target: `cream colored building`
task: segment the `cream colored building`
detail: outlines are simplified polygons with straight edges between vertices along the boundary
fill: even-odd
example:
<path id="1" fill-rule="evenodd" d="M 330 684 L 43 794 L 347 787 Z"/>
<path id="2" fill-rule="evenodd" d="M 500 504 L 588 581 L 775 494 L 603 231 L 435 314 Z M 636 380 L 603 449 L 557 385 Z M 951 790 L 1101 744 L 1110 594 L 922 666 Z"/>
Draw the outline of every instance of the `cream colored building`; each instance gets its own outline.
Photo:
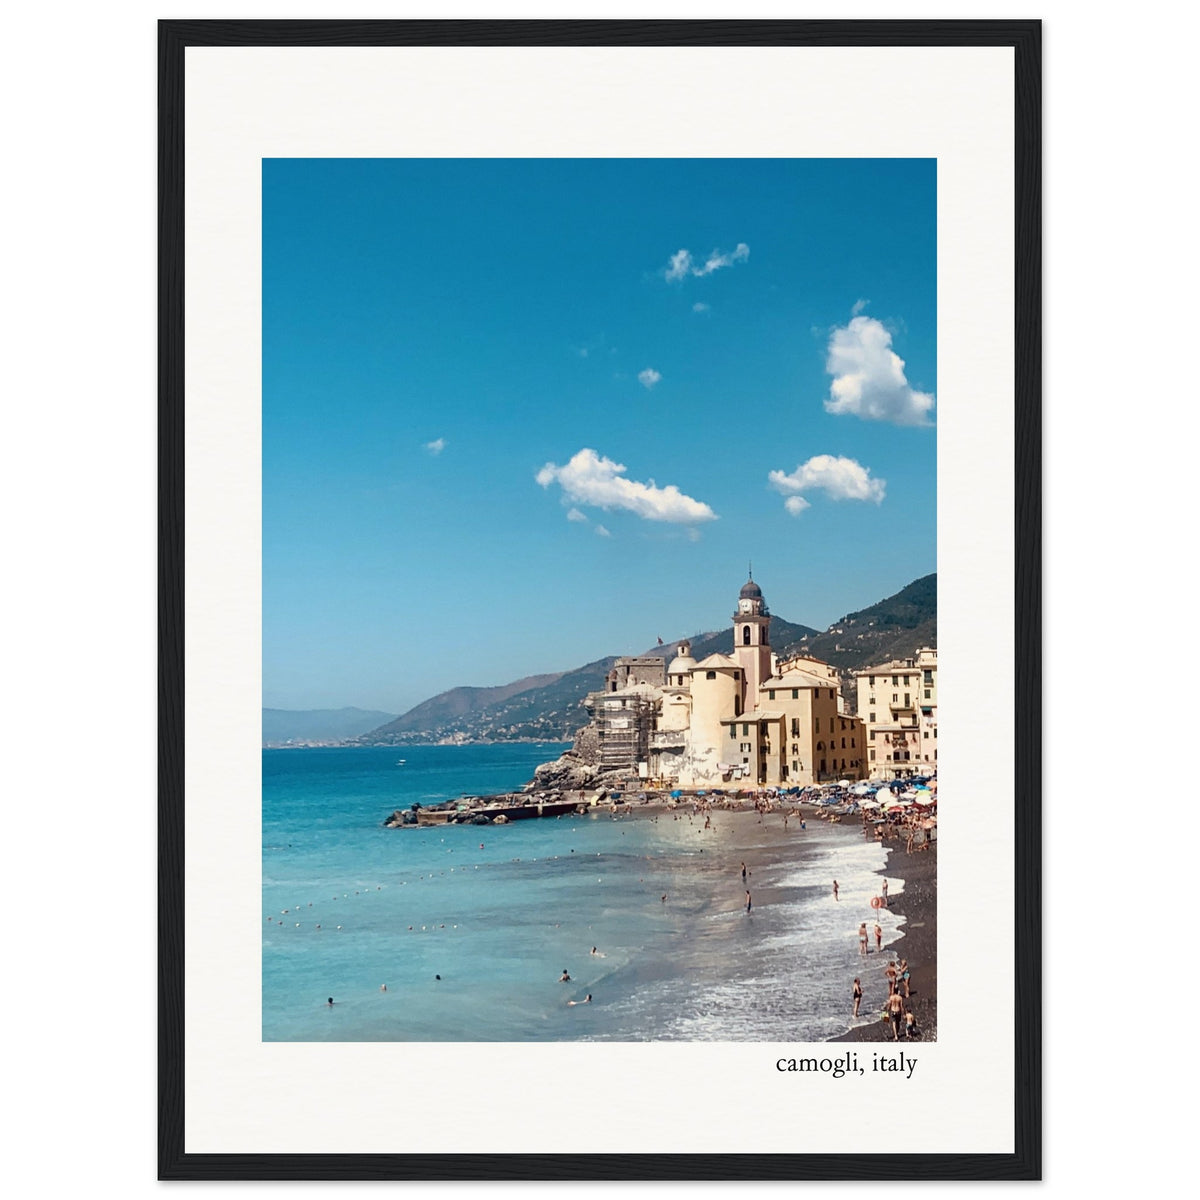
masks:
<path id="1" fill-rule="evenodd" d="M 665 682 L 659 687 L 650 681 L 659 678 L 647 659 L 620 660 L 607 682 L 607 691 L 588 698 L 594 720 L 604 721 L 612 714 L 622 726 L 599 731 L 610 763 L 637 755 L 638 774 L 688 787 L 745 786 L 798 786 L 827 780 L 868 778 L 864 720 L 845 714 L 836 669 L 807 655 L 779 661 L 770 648 L 770 613 L 759 586 L 750 578 L 741 590 L 733 618 L 734 654 L 712 654 L 697 663 L 686 640 L 665 669 Z"/>
<path id="2" fill-rule="evenodd" d="M 937 648 L 924 647 L 912 658 L 897 660 L 855 672 L 858 714 L 866 723 L 870 777 L 888 780 L 933 772 L 937 765 Z"/>

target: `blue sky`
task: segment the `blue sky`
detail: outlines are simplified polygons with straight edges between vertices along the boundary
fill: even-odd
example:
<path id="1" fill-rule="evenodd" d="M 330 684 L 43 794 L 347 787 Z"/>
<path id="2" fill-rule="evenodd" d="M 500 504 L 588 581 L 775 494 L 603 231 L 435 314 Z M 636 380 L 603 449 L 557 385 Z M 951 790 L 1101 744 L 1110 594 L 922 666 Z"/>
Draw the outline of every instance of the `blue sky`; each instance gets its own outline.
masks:
<path id="1" fill-rule="evenodd" d="M 263 705 L 286 708 L 362 706 L 400 712 L 449 686 L 498 684 L 726 626 L 749 562 L 774 614 L 820 628 L 936 569 L 936 164 L 930 160 L 343 160 L 267 160 L 263 163 Z"/>

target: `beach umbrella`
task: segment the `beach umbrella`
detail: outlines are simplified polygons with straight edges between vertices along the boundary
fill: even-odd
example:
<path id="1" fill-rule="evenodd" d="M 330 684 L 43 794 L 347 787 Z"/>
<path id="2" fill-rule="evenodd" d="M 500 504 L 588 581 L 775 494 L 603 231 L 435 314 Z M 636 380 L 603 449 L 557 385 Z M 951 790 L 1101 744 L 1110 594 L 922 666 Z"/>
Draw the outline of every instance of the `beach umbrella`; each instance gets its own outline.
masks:
<path id="1" fill-rule="evenodd" d="M 670 798 L 678 798 L 682 796 L 682 791 L 678 789 L 670 791 Z"/>

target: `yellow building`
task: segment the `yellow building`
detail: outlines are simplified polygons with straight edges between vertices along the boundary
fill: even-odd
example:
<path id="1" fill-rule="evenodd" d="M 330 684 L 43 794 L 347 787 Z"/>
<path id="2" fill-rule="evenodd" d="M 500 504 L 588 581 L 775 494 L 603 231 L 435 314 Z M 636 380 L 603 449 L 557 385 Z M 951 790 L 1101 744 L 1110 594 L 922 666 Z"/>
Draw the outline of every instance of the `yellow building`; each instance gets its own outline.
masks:
<path id="1" fill-rule="evenodd" d="M 836 669 L 807 655 L 778 661 L 770 646 L 770 613 L 759 586 L 750 578 L 741 590 L 733 617 L 734 655 L 712 654 L 697 663 L 686 640 L 666 668 L 661 686 L 651 681 L 661 678 L 646 659 L 620 660 L 607 682 L 607 691 L 589 698 L 589 706 L 600 725 L 600 743 L 606 764 L 627 760 L 642 776 L 673 781 L 684 787 L 747 786 L 799 786 L 829 780 L 868 778 L 865 721 L 845 713 Z"/>
<path id="2" fill-rule="evenodd" d="M 937 648 L 924 647 L 912 658 L 893 661 L 855 672 L 858 714 L 866 723 L 870 777 L 888 780 L 933 772 L 937 765 Z"/>

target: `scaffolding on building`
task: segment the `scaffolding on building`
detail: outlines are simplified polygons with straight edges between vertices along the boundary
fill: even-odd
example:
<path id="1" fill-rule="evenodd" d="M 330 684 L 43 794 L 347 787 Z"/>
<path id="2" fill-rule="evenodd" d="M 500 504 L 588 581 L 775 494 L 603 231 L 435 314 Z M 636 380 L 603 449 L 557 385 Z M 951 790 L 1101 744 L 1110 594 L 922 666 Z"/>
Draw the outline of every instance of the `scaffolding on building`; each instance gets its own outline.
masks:
<path id="1" fill-rule="evenodd" d="M 647 761 L 650 737 L 654 722 L 654 704 L 652 700 L 639 696 L 610 695 L 598 700 L 595 711 L 595 721 L 598 733 L 600 761 L 601 769 L 636 771 L 638 763 Z"/>

